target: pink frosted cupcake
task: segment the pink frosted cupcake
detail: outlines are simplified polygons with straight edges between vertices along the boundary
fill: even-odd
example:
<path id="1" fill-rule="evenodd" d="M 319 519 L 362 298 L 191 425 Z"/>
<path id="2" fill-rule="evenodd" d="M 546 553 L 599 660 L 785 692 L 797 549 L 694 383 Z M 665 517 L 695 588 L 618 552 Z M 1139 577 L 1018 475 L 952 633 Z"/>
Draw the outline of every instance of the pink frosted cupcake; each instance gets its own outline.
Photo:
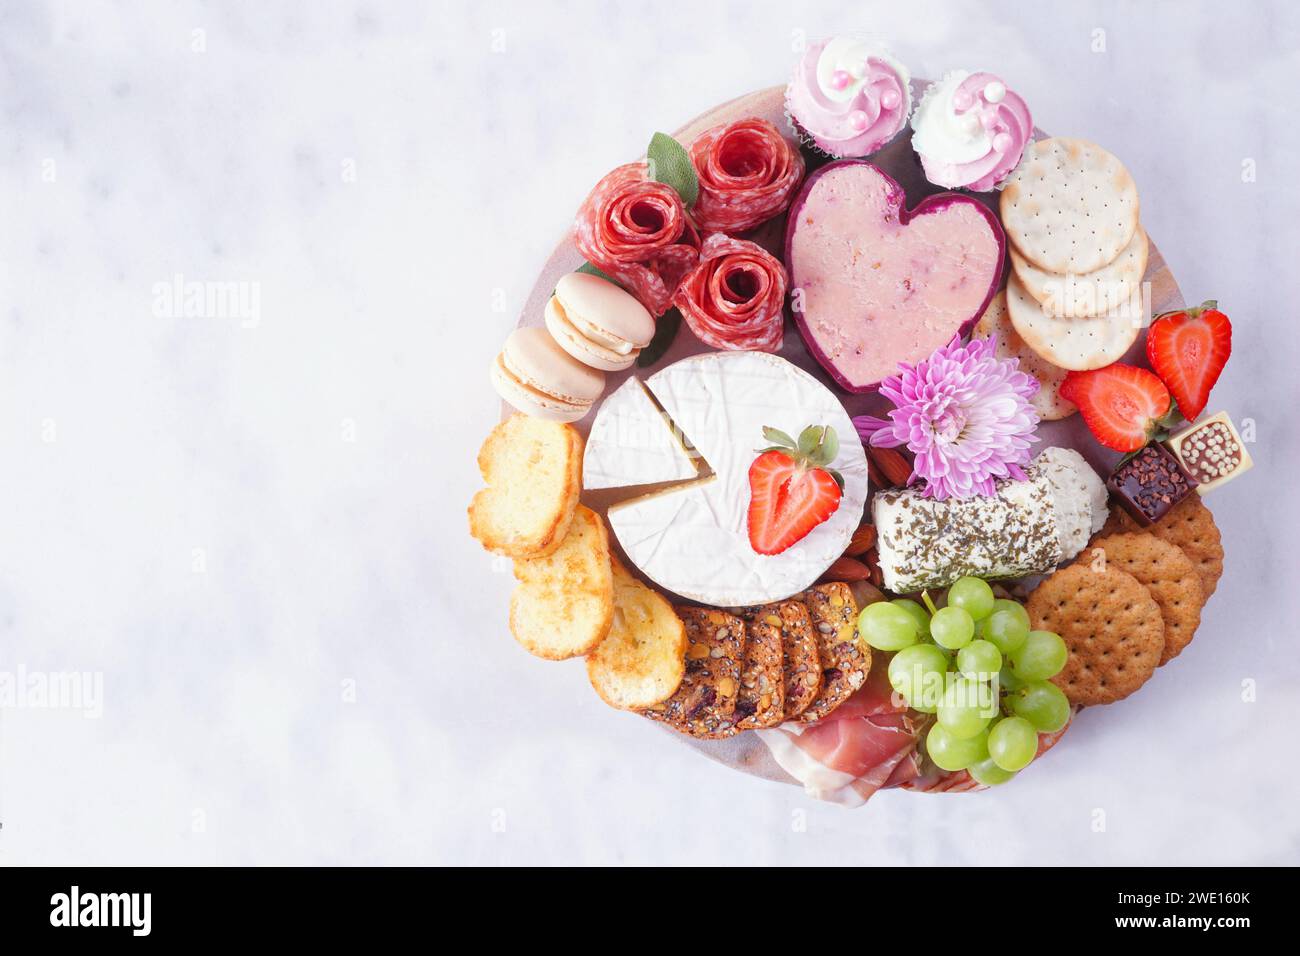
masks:
<path id="1" fill-rule="evenodd" d="M 834 158 L 854 158 L 872 154 L 895 137 L 906 124 L 911 108 L 908 70 L 873 43 L 856 37 L 837 37 L 811 44 L 796 69 L 786 92 L 786 111 L 804 142 Z"/>
<path id="2" fill-rule="evenodd" d="M 979 192 L 999 189 L 1019 162 L 1032 136 L 1033 125 L 1029 110 L 1022 98 L 1008 89 L 998 77 L 990 73 L 958 70 L 951 72 L 927 88 L 912 118 L 912 142 L 929 181 L 944 188 L 964 188 Z"/>

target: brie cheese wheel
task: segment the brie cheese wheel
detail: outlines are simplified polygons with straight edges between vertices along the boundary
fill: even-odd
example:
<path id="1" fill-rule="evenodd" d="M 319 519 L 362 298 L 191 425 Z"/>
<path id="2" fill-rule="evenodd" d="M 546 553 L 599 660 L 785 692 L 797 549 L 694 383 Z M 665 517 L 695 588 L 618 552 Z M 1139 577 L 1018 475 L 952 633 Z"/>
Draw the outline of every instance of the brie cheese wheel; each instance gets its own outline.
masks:
<path id="1" fill-rule="evenodd" d="M 724 608 L 783 600 L 809 587 L 844 551 L 862 518 L 868 487 L 865 454 L 849 416 L 833 394 L 809 374 L 777 356 L 758 352 L 718 352 L 687 358 L 651 376 L 645 384 L 675 425 L 713 471 L 712 478 L 664 490 L 609 507 L 608 522 L 629 560 L 657 584 L 685 598 Z M 844 476 L 845 490 L 835 514 L 786 551 L 772 556 L 755 554 L 748 539 L 749 467 L 766 444 L 761 430 L 767 425 L 796 436 L 808 425 L 831 425 L 842 443 L 833 467 Z"/>
<path id="2" fill-rule="evenodd" d="M 583 485 L 588 489 L 615 488 L 694 478 L 698 475 L 697 467 L 661 411 L 657 408 L 638 379 L 631 377 L 604 400 L 593 423 L 585 448 L 583 463 Z"/>

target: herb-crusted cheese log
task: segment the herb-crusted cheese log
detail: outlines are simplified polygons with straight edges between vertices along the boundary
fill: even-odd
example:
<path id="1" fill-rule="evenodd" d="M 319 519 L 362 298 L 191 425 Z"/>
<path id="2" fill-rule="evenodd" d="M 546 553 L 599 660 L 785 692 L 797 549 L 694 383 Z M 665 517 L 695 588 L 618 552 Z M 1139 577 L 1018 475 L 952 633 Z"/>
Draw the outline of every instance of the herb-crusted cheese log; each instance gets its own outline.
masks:
<path id="1" fill-rule="evenodd" d="M 873 516 L 878 535 L 878 554 L 885 587 L 898 594 L 945 587 L 966 574 L 988 579 L 1014 578 L 1048 571 L 1080 551 L 1099 512 L 1093 486 L 1101 482 L 1080 455 L 1067 449 L 1048 449 L 1026 469 L 1027 480 L 999 480 L 995 496 L 940 501 L 923 497 L 917 488 L 880 492 L 874 497 Z"/>

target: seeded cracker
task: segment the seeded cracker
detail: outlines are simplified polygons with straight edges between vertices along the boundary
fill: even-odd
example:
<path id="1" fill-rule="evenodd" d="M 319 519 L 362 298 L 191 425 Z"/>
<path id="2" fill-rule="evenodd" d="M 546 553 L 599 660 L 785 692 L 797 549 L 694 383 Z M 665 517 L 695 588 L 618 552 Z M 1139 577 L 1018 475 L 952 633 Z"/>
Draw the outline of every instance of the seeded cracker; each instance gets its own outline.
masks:
<path id="1" fill-rule="evenodd" d="M 1100 147 L 1083 140 L 1057 137 L 1031 144 L 1001 194 L 1000 213 L 1008 237 L 1022 256 L 1043 270 L 1061 275 L 1091 273 L 1116 260 L 1131 242 L 1139 224 L 1139 204 L 1136 184 L 1119 159 Z"/>
<path id="2" fill-rule="evenodd" d="M 846 583 L 834 582 L 813 587 L 797 598 L 807 606 L 814 635 L 818 644 L 820 665 L 822 670 L 822 686 L 817 698 L 796 718 L 803 724 L 824 718 L 864 684 L 872 663 L 869 647 L 859 640 L 856 624 L 858 609 L 851 590 Z"/>
<path id="3" fill-rule="evenodd" d="M 784 706 L 783 720 L 791 720 L 803 713 L 817 697 L 822 685 L 822 671 L 818 646 L 807 607 L 800 601 L 791 600 L 773 604 L 734 609 L 736 613 L 745 620 L 750 634 L 766 632 L 780 634 L 783 652 Z"/>
<path id="4" fill-rule="evenodd" d="M 745 634 L 743 622 L 734 616 L 715 609 L 682 606 L 675 609 L 686 630 L 685 674 L 677 692 L 663 704 L 643 712 L 652 719 L 666 721 L 682 732 L 701 738 L 729 737 L 736 733 L 734 716 L 739 692 Z"/>
<path id="5" fill-rule="evenodd" d="M 785 700 L 784 657 L 780 628 L 756 627 L 742 622 L 746 635 L 740 690 L 736 707 L 736 728 L 740 731 L 773 727 L 783 720 Z"/>

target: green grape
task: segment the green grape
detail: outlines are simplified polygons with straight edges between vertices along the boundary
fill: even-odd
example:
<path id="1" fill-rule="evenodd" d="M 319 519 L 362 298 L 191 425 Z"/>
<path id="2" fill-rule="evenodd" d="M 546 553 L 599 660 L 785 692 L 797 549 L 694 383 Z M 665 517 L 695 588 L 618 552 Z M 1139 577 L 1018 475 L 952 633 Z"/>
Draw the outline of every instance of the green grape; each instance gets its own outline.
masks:
<path id="1" fill-rule="evenodd" d="M 915 619 L 918 627 L 918 633 L 921 640 L 925 640 L 930 634 L 930 614 L 917 602 L 911 599 L 899 598 L 888 602 L 905 611 Z"/>
<path id="2" fill-rule="evenodd" d="M 980 638 L 993 643 L 1004 656 L 1010 656 L 1025 643 L 1029 633 L 1029 626 L 1019 615 L 1004 608 L 994 609 L 992 614 L 982 622 Z"/>
<path id="3" fill-rule="evenodd" d="M 958 607 L 945 607 L 938 610 L 931 619 L 930 628 L 931 634 L 937 644 L 948 649 L 959 649 L 970 643 L 974 633 L 974 621 L 967 611 Z"/>
<path id="4" fill-rule="evenodd" d="M 963 739 L 973 737 L 982 731 L 997 712 L 997 702 L 994 698 L 990 685 L 958 676 L 949 681 L 937 710 L 938 724 L 954 736 Z"/>
<path id="5" fill-rule="evenodd" d="M 1025 682 L 1019 678 L 1015 676 L 1009 664 L 1002 668 L 999 674 L 999 683 L 1000 689 L 1010 692 L 1015 692 L 1024 686 Z"/>
<path id="6" fill-rule="evenodd" d="M 1070 704 L 1064 693 L 1055 685 L 1047 681 L 1037 680 L 1027 683 L 1007 697 L 1008 706 L 1015 715 L 1027 719 L 1040 733 L 1053 733 L 1064 727 L 1070 718 Z"/>
<path id="7" fill-rule="evenodd" d="M 971 765 L 967 768 L 972 778 L 982 785 L 989 786 L 995 786 L 1011 780 L 1016 774 L 1003 769 L 990 758 Z"/>
<path id="8" fill-rule="evenodd" d="M 956 660 L 958 672 L 973 679 L 989 680 L 1002 668 L 1002 656 L 995 645 L 985 640 L 974 640 L 958 651 Z"/>
<path id="9" fill-rule="evenodd" d="M 1031 628 L 1031 623 L 1029 615 L 1027 611 L 1022 604 L 1014 600 L 999 598 L 994 601 L 993 612 L 1001 611 L 1005 611 L 1018 618 L 1027 630 Z"/>
<path id="10" fill-rule="evenodd" d="M 911 614 L 889 602 L 878 602 L 869 605 L 860 613 L 858 625 L 860 633 L 871 647 L 886 651 L 896 651 L 916 643 L 918 636 L 917 622 Z"/>
<path id="11" fill-rule="evenodd" d="M 1068 649 L 1059 635 L 1046 631 L 1031 631 L 1024 644 L 1011 654 L 1014 672 L 1017 677 L 1027 681 L 1045 680 L 1057 674 L 1064 667 L 1068 657 Z"/>
<path id="12" fill-rule="evenodd" d="M 960 738 L 955 736 L 942 725 L 936 724 L 929 730 L 926 740 L 926 750 L 933 762 L 942 769 L 948 771 L 960 771 L 978 762 L 988 759 L 987 735 L 982 731 L 969 738 Z"/>
<path id="13" fill-rule="evenodd" d="M 947 605 L 951 607 L 960 607 L 967 611 L 974 620 L 978 621 L 988 617 L 994 611 L 995 599 L 991 587 L 983 580 L 969 575 L 957 580 L 949 589 L 947 597 Z"/>
<path id="14" fill-rule="evenodd" d="M 989 731 L 988 746 L 990 757 L 1001 769 L 1013 772 L 1021 770 L 1033 760 L 1037 753 L 1038 739 L 1037 732 L 1034 727 L 1027 719 L 1017 716 L 1003 718 L 995 723 Z"/>
<path id="15" fill-rule="evenodd" d="M 934 713 L 944 693 L 949 662 L 946 654 L 933 644 L 923 643 L 903 648 L 894 655 L 888 666 L 888 677 L 892 688 L 903 697 L 909 707 L 928 713 Z"/>

